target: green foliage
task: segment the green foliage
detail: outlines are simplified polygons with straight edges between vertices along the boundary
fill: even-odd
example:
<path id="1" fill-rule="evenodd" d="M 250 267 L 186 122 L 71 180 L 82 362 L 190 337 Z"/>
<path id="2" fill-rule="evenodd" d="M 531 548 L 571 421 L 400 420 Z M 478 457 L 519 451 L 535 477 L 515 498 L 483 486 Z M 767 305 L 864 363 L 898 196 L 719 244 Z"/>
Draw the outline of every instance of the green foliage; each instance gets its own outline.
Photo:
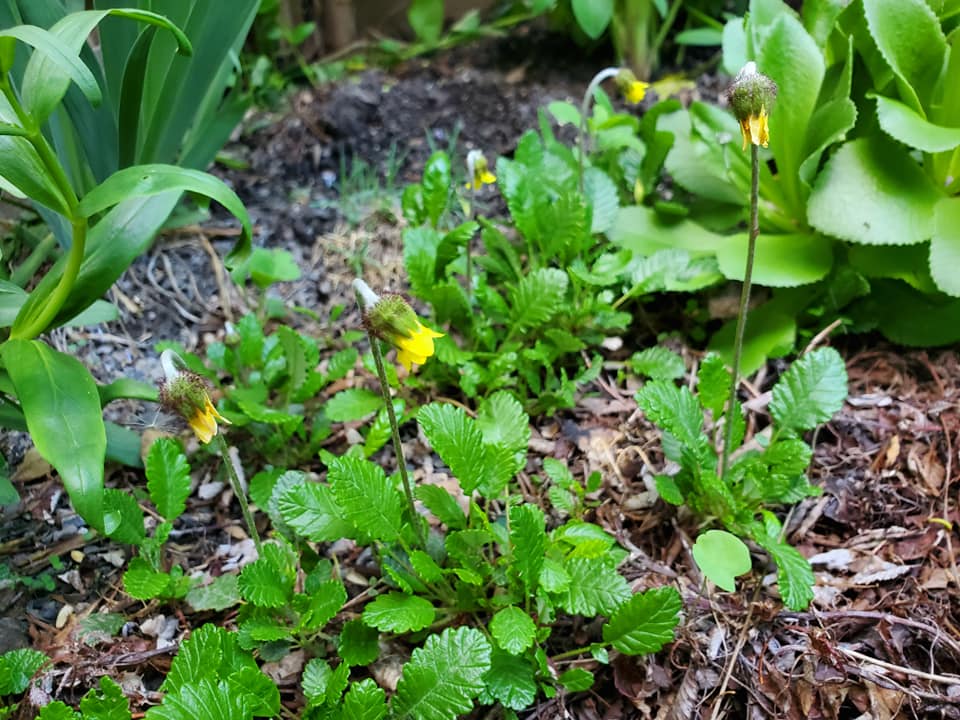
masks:
<path id="1" fill-rule="evenodd" d="M 676 504 L 686 504 L 699 513 L 717 518 L 735 536 L 750 538 L 766 549 L 777 564 L 781 595 L 790 609 L 804 609 L 812 597 L 813 572 L 802 555 L 779 538 L 780 526 L 766 506 L 796 501 L 819 492 L 804 477 L 813 452 L 796 434 L 828 421 L 842 406 L 846 398 L 846 372 L 842 359 L 833 348 L 820 348 L 798 359 L 773 387 L 770 407 L 773 423 L 759 448 L 744 451 L 731 465 L 723 478 L 717 477 L 717 454 L 713 438 L 704 431 L 704 403 L 708 403 L 715 430 L 721 423 L 736 422 L 732 451 L 743 442 L 743 421 L 738 407 L 734 418 L 728 417 L 722 398 L 721 388 L 729 379 L 725 370 L 710 356 L 703 362 L 698 395 L 664 381 L 650 381 L 637 393 L 637 401 L 649 419 L 664 431 L 664 455 L 680 464 L 680 470 L 672 477 L 658 476 L 657 486 L 666 501 Z M 709 532 L 696 541 L 694 556 L 704 573 L 724 589 L 732 589 L 735 576 L 749 569 L 749 553 L 737 537 Z"/>
<path id="2" fill-rule="evenodd" d="M 38 651 L 30 649 L 21 649 L 19 650 L 12 650 L 0 655 L 0 696 L 10 695 L 23 693 L 36 673 L 49 661 L 46 655 Z"/>
<path id="3" fill-rule="evenodd" d="M 603 629 L 604 642 L 609 642 L 614 648 L 627 655 L 637 655 L 655 652 L 673 639 L 673 629 L 676 623 L 676 617 L 681 608 L 680 596 L 674 588 L 665 587 L 634 594 L 627 602 L 620 605 Z"/>

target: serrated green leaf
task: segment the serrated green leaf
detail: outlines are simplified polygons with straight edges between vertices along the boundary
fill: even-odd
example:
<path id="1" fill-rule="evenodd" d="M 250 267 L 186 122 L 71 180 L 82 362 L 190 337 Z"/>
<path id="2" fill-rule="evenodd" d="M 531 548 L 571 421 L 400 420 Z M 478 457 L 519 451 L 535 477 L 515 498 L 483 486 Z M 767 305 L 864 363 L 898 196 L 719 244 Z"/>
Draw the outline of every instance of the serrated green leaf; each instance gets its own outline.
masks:
<path id="1" fill-rule="evenodd" d="M 301 622 L 301 627 L 308 630 L 320 630 L 331 620 L 335 617 L 347 600 L 347 594 L 343 584 L 339 579 L 331 579 L 319 584 L 310 595 L 308 610 Z"/>
<path id="2" fill-rule="evenodd" d="M 510 509 L 510 540 L 513 556 L 512 565 L 529 593 L 534 593 L 543 566 L 547 541 L 545 529 L 545 517 L 542 510 L 532 504 L 525 504 Z"/>
<path id="3" fill-rule="evenodd" d="M 260 558 L 242 568 L 238 582 L 239 589 L 244 599 L 260 607 L 273 608 L 281 607 L 288 603 L 292 595 L 295 578 L 294 562 L 290 550 L 274 543 L 262 544 Z"/>
<path id="4" fill-rule="evenodd" d="M 795 361 L 773 388 L 770 404 L 770 411 L 779 430 L 806 430 L 828 421 L 842 407 L 847 395 L 847 376 L 844 363 L 838 352 L 832 348 L 820 348 Z"/>
<path id="5" fill-rule="evenodd" d="M 379 655 L 379 630 L 365 624 L 362 619 L 357 618 L 348 621 L 344 624 L 338 639 L 338 654 L 345 664 L 351 666 L 364 666 L 373 663 Z"/>
<path id="6" fill-rule="evenodd" d="M 813 598 L 813 587 L 815 579 L 809 561 L 795 548 L 774 538 L 755 538 L 756 541 L 770 553 L 778 567 L 778 584 L 781 597 L 788 608 L 795 611 L 802 611 L 806 609 Z"/>
<path id="7" fill-rule="evenodd" d="M 147 720 L 234 720 L 252 718 L 254 710 L 259 704 L 259 699 L 240 693 L 225 680 L 215 680 L 209 677 L 202 677 L 194 681 L 182 685 L 164 697 L 162 705 L 150 708 L 146 714 Z"/>
<path id="8" fill-rule="evenodd" d="M 911 147 L 931 154 L 951 150 L 960 145 L 960 128 L 940 126 L 930 122 L 908 106 L 893 99 L 868 93 L 877 103 L 877 115 L 881 128 L 893 138 Z"/>
<path id="9" fill-rule="evenodd" d="M 630 368 L 635 373 L 656 380 L 670 381 L 682 378 L 685 371 L 683 360 L 680 356 L 666 348 L 659 346 L 654 346 L 633 354 L 629 361 Z"/>
<path id="10" fill-rule="evenodd" d="M 536 625 L 527 613 L 518 607 L 510 606 L 498 611 L 490 621 L 489 628 L 491 634 L 499 647 L 511 654 L 516 655 L 532 646 L 536 631 Z"/>
<path id="11" fill-rule="evenodd" d="M 298 535 L 314 542 L 331 542 L 356 534 L 352 524 L 343 519 L 343 510 L 337 503 L 330 486 L 318 483 L 308 482 L 284 489 L 277 501 L 277 507 L 284 522 Z"/>
<path id="12" fill-rule="evenodd" d="M 703 407 L 711 412 L 715 421 L 723 414 L 729 398 L 732 375 L 719 355 L 710 352 L 700 363 L 697 380 L 697 390 Z"/>
<path id="13" fill-rule="evenodd" d="M 184 512 L 186 500 L 190 492 L 190 466 L 178 441 L 170 438 L 161 438 L 152 444 L 145 463 L 147 486 L 151 500 L 162 517 L 172 522 Z"/>
<path id="14" fill-rule="evenodd" d="M 563 593 L 568 589 L 571 581 L 570 575 L 561 563 L 548 557 L 544 559 L 538 578 L 538 581 L 542 589 L 551 593 Z"/>
<path id="15" fill-rule="evenodd" d="M 244 667 L 232 673 L 226 678 L 228 686 L 233 694 L 244 697 L 251 709 L 251 715 L 258 717 L 276 717 L 280 710 L 280 699 L 279 690 L 275 682 L 258 668 L 254 667 Z"/>
<path id="16" fill-rule="evenodd" d="M 76 634 L 78 639 L 89 645 L 95 645 L 108 639 L 117 634 L 127 621 L 126 617 L 119 613 L 94 613 L 80 620 L 78 629 Z M 5 694 L 0 691 L 0 695 Z"/>
<path id="17" fill-rule="evenodd" d="M 80 720 L 80 714 L 70 708 L 61 701 L 53 701 L 42 708 L 37 717 L 38 720 Z"/>
<path id="18" fill-rule="evenodd" d="M 167 675 L 160 687 L 161 691 L 173 693 L 183 688 L 188 688 L 202 679 L 218 680 L 223 679 L 244 668 L 258 669 L 252 656 L 240 648 L 236 634 L 210 624 L 206 624 L 192 632 L 189 638 L 182 643 Z"/>
<path id="19" fill-rule="evenodd" d="M 458 530 L 466 528 L 467 524 L 466 517 L 454 498 L 445 488 L 434 485 L 418 485 L 414 491 L 415 498 L 423 503 L 434 516 L 452 530 Z"/>
<path id="20" fill-rule="evenodd" d="M 111 528 L 109 536 L 116 541 L 137 546 L 144 541 L 145 535 L 144 517 L 137 501 L 132 495 L 119 489 L 109 488 L 104 490 L 103 505 L 106 525 Z"/>
<path id="21" fill-rule="evenodd" d="M 592 672 L 582 668 L 574 668 L 563 673 L 559 676 L 558 681 L 564 688 L 571 692 L 581 692 L 589 689 L 593 686 L 594 676 Z"/>
<path id="22" fill-rule="evenodd" d="M 239 603 L 241 599 L 237 575 L 229 574 L 219 576 L 207 585 L 194 587 L 187 593 L 186 600 L 195 611 L 213 610 L 218 611 L 224 610 Z"/>
<path id="23" fill-rule="evenodd" d="M 936 204 L 934 219 L 934 231 L 931 241 L 929 256 L 929 265 L 931 276 L 940 290 L 954 297 L 960 297 L 960 283 L 955 272 L 951 272 L 951 268 L 955 268 L 960 257 L 960 197 L 945 197 Z"/>
<path id="24" fill-rule="evenodd" d="M 498 391 L 482 401 L 477 411 L 477 425 L 480 430 L 485 444 L 503 446 L 515 451 L 526 453 L 530 435 L 529 417 L 521 404 L 510 392 Z"/>
<path id="25" fill-rule="evenodd" d="M 90 720 L 130 720 L 131 716 L 128 701 L 121 687 L 108 676 L 101 676 L 99 683 L 99 692 L 93 688 L 85 694 L 80 703 L 80 709 L 84 717 Z"/>
<path id="26" fill-rule="evenodd" d="M 436 582 L 442 579 L 443 575 L 443 571 L 430 555 L 423 551 L 419 550 L 412 551 L 409 557 L 410 563 L 413 568 L 422 579 L 427 582 Z"/>
<path id="27" fill-rule="evenodd" d="M 603 629 L 603 639 L 625 655 L 637 655 L 655 652 L 661 649 L 663 645 L 673 640 L 673 631 L 678 622 L 681 603 L 679 594 L 673 587 L 661 587 L 633 595 L 629 600 L 618 608 Z"/>
<path id="28" fill-rule="evenodd" d="M 365 607 L 362 616 L 363 622 L 370 627 L 374 627 L 383 632 L 403 633 L 421 630 L 427 627 L 435 620 L 435 609 L 429 601 L 423 598 L 398 592 L 391 592 L 379 596 Z"/>
<path id="29" fill-rule="evenodd" d="M 140 557 L 133 557 L 130 562 L 123 576 L 124 589 L 130 596 L 140 600 L 152 599 L 161 595 L 167 590 L 171 579 L 168 574 L 154 570 L 147 561 Z"/>
<path id="30" fill-rule="evenodd" d="M 533 328 L 543 324 L 556 314 L 562 305 L 565 297 L 569 281 L 566 273 L 556 268 L 540 268 L 523 277 L 517 285 L 509 291 L 509 301 L 511 313 L 510 321 L 517 328 L 521 330 Z"/>
<path id="31" fill-rule="evenodd" d="M 343 718 L 351 720 L 382 720 L 386 716 L 388 708 L 386 703 L 385 692 L 372 680 L 368 678 L 351 685 L 343 700 Z"/>
<path id="32" fill-rule="evenodd" d="M 607 174 L 598 168 L 588 167 L 584 173 L 584 192 L 591 208 L 591 225 L 590 232 L 596 234 L 605 232 L 613 225 L 616 220 L 619 209 L 619 195 L 616 186 Z"/>
<path id="33" fill-rule="evenodd" d="M 332 462 L 329 469 L 328 479 L 337 503 L 343 510 L 344 517 L 360 531 L 373 538 L 385 542 L 393 541 L 399 536 L 402 526 L 402 514 L 403 502 L 400 493 L 390 483 L 381 467 L 363 458 L 344 456 Z"/>
<path id="34" fill-rule="evenodd" d="M 40 668 L 49 661 L 47 657 L 43 652 L 31 649 L 18 649 L 7 652 L 0 656 L 0 696 L 18 694 L 23 693 L 29 685 L 30 681 Z"/>
<path id="35" fill-rule="evenodd" d="M 573 558 L 565 563 L 564 567 L 570 577 L 570 584 L 566 591 L 559 596 L 558 604 L 568 612 L 589 617 L 601 614 L 609 616 L 632 597 L 628 582 L 609 564 L 596 559 Z"/>
<path id="36" fill-rule="evenodd" d="M 446 465 L 448 465 L 463 489 L 468 495 L 476 490 L 480 484 L 486 481 L 489 475 L 489 468 L 487 454 L 482 435 L 476 421 L 468 417 L 462 408 L 449 404 L 432 403 L 422 407 L 418 413 L 418 420 L 425 435 Z"/>
<path id="37" fill-rule="evenodd" d="M 266 642 L 273 642 L 290 639 L 292 635 L 292 629 L 286 621 L 267 610 L 247 605 L 238 620 L 238 634 L 244 647 L 255 647 L 257 643 Z M 248 639 L 255 642 L 249 644 Z M 252 608 L 248 613 L 245 609 Z"/>
<path id="38" fill-rule="evenodd" d="M 335 422 L 347 422 L 359 420 L 377 411 L 383 404 L 382 394 L 363 388 L 348 388 L 331 397 L 324 407 L 328 417 Z"/>
<path id="39" fill-rule="evenodd" d="M 708 530 L 697 538 L 692 550 L 694 560 L 706 577 L 726 592 L 734 592 L 736 588 L 736 577 L 750 571 L 752 564 L 748 547 L 736 536 L 723 530 Z"/>
<path id="40" fill-rule="evenodd" d="M 532 705 L 536 698 L 537 688 L 534 673 L 534 667 L 529 659 L 504 652 L 495 648 L 490 655 L 490 669 L 484 676 L 487 693 L 505 707 L 515 710 L 522 710 Z"/>
<path id="41" fill-rule="evenodd" d="M 473 628 L 462 627 L 457 629 L 448 628 L 438 635 L 430 635 L 423 647 L 414 650 L 411 659 L 404 667 L 392 705 L 393 713 L 399 718 L 412 718 L 416 720 L 454 720 L 458 715 L 468 713 L 473 707 L 473 700 L 484 688 L 483 677 L 490 668 L 491 647 L 480 631 Z"/>

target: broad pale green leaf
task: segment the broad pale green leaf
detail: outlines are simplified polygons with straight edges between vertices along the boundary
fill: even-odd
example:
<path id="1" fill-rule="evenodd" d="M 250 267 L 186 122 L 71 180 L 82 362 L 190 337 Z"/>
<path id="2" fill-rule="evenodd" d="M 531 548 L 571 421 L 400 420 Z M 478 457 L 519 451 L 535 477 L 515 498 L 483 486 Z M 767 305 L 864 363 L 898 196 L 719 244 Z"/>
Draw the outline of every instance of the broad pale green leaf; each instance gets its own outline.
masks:
<path id="1" fill-rule="evenodd" d="M 418 413 L 418 420 L 425 435 L 440 457 L 451 470 L 466 494 L 474 492 L 487 478 L 489 473 L 487 453 L 482 433 L 476 421 L 468 417 L 462 408 L 449 404 L 432 403 L 422 407 Z"/>
<path id="2" fill-rule="evenodd" d="M 42 652 L 31 649 L 15 649 L 0 655 L 0 696 L 19 694 L 26 690 L 31 680 L 41 667 L 48 662 L 47 656 Z"/>
<path id="3" fill-rule="evenodd" d="M 960 299 L 953 298 L 931 297 L 912 288 L 903 282 L 886 280 L 871 281 L 872 293 L 855 309 L 858 318 L 865 323 L 876 323 L 884 336 L 894 342 L 907 346 L 924 347 L 952 344 L 960 341 Z"/>
<path id="4" fill-rule="evenodd" d="M 792 287 L 819 281 L 828 274 L 833 264 L 833 242 L 820 234 L 764 234 L 758 236 L 754 262 L 753 281 L 758 284 L 770 287 Z M 744 277 L 748 242 L 748 237 L 744 232 L 727 238 L 725 243 L 717 247 L 717 259 L 721 272 L 729 279 L 742 281 Z"/>
<path id="5" fill-rule="evenodd" d="M 510 654 L 494 648 L 490 657 L 491 667 L 484 677 L 487 693 L 505 707 L 519 711 L 531 706 L 535 701 L 538 688 L 534 673 L 534 664 L 529 659 Z"/>
<path id="6" fill-rule="evenodd" d="M 227 258 L 228 267 L 232 267 L 246 258 L 250 251 L 252 228 L 248 213 L 237 195 L 224 182 L 208 173 L 172 165 L 158 164 L 149 164 L 120 169 L 83 197 L 77 209 L 80 214 L 89 217 L 130 198 L 153 196 L 173 191 L 187 191 L 202 195 L 218 202 L 234 215 L 241 224 L 242 234 L 236 245 Z"/>
<path id="7" fill-rule="evenodd" d="M 460 715 L 468 713 L 473 708 L 473 699 L 484 690 L 483 677 L 490 668 L 491 647 L 480 631 L 473 628 L 461 627 L 456 629 L 448 628 L 440 634 L 428 637 L 423 647 L 414 650 L 411 659 L 404 667 L 392 705 L 392 710 L 397 718 L 409 718 L 413 720 L 454 720 Z"/>
<path id="8" fill-rule="evenodd" d="M 152 501 L 163 518 L 172 522 L 184 512 L 186 500 L 190 492 L 190 466 L 178 441 L 170 438 L 161 438 L 152 444 L 145 465 L 147 480 L 147 487 Z"/>
<path id="9" fill-rule="evenodd" d="M 590 689 L 593 685 L 594 681 L 594 677 L 593 673 L 583 668 L 575 668 L 562 673 L 558 678 L 558 682 L 570 692 L 581 692 Z"/>
<path id="10" fill-rule="evenodd" d="M 100 87 L 89 69 L 80 58 L 78 52 L 73 50 L 63 39 L 46 30 L 32 25 L 20 25 L 0 31 L 0 38 L 13 37 L 30 46 L 47 57 L 50 63 L 71 80 L 76 83 L 88 100 L 95 105 L 99 104 L 102 98 Z M 27 111 L 33 110 L 28 101 Z"/>
<path id="11" fill-rule="evenodd" d="M 70 496 L 73 506 L 85 521 L 101 532 L 106 532 L 103 513 L 103 479 L 106 438 L 96 384 L 85 367 L 74 358 L 54 350 L 38 340 L 7 340 L 0 351 L 24 413 L 31 437 L 41 455 L 58 471 Z"/>
<path id="12" fill-rule="evenodd" d="M 110 537 L 119 542 L 132 545 L 138 545 L 144 541 L 145 537 L 144 517 L 135 497 L 127 492 L 112 488 L 107 488 L 104 492 L 104 510 L 105 524 L 111 528 Z"/>
<path id="13" fill-rule="evenodd" d="M 937 16 L 924 0 L 863 0 L 863 9 L 869 32 L 884 59 L 896 76 L 899 94 L 915 110 L 922 113 L 924 108 L 931 100 L 947 54 L 947 44 Z"/>
<path id="14" fill-rule="evenodd" d="M 368 626 L 362 619 L 356 618 L 348 621 L 344 624 L 338 639 L 337 652 L 345 664 L 352 666 L 364 666 L 373 663 L 379 655 L 379 632 L 376 628 Z"/>
<path id="15" fill-rule="evenodd" d="M 679 613 L 681 609 L 681 600 L 678 592 L 673 587 L 662 587 L 635 594 L 626 602 L 617 609 L 603 629 L 603 639 L 625 655 L 640 655 L 659 651 L 663 645 L 673 640 L 673 631 L 679 620 Z"/>
<path id="16" fill-rule="evenodd" d="M 480 405 L 477 412 L 477 424 L 480 430 L 485 444 L 503 446 L 519 452 L 526 452 L 530 436 L 529 417 L 518 400 L 507 391 L 499 391 L 486 398 Z"/>
<path id="17" fill-rule="evenodd" d="M 880 245 L 902 245 L 918 243 L 930 238 L 933 231 L 933 211 L 941 195 L 928 177 L 904 149 L 877 136 L 847 142 L 832 156 L 818 177 L 809 200 L 808 221 L 822 233 L 857 243 Z"/>
<path id="18" fill-rule="evenodd" d="M 741 375 L 748 376 L 755 372 L 771 357 L 779 357 L 791 351 L 795 346 L 797 329 L 795 316 L 786 312 L 772 304 L 768 303 L 750 311 L 748 319 L 741 361 Z M 732 349 L 736 319 L 725 324 L 710 341 L 709 349 L 719 354 L 725 363 L 732 364 Z"/>
<path id="19" fill-rule="evenodd" d="M 381 394 L 364 388 L 348 388 L 336 394 L 327 401 L 325 408 L 326 415 L 334 422 L 347 422 L 359 420 L 379 410 L 383 405 L 383 398 Z"/>
<path id="20" fill-rule="evenodd" d="M 930 122 L 908 106 L 896 100 L 875 94 L 867 94 L 877 101 L 877 115 L 881 128 L 893 138 L 911 147 L 930 153 L 948 151 L 960 145 L 960 127 L 944 127 Z"/>
<path id="21" fill-rule="evenodd" d="M 429 601 L 423 598 L 399 592 L 392 592 L 377 596 L 374 601 L 365 606 L 362 617 L 364 623 L 383 632 L 403 633 L 421 630 L 429 626 L 435 619 L 435 609 Z"/>
<path id="22" fill-rule="evenodd" d="M 838 352 L 830 347 L 815 350 L 796 360 L 773 388 L 769 408 L 778 429 L 799 431 L 811 429 L 822 423 L 829 421 L 834 414 L 841 409 L 847 396 L 847 375 L 844 363 Z"/>
<path id="23" fill-rule="evenodd" d="M 578 128 L 582 117 L 579 110 L 572 102 L 558 100 L 549 102 L 546 109 L 554 118 L 559 125 L 572 125 Z"/>
<path id="24" fill-rule="evenodd" d="M 443 27 L 444 13 L 444 5 L 443 0 L 412 0 L 407 15 L 410 25 L 419 40 L 429 45 L 435 44 L 439 39 Z"/>
<path id="25" fill-rule="evenodd" d="M 292 530 L 302 537 L 315 542 L 330 542 L 355 535 L 354 526 L 343 518 L 343 509 L 337 504 L 330 486 L 311 482 L 305 482 L 285 489 L 278 499 L 278 509 L 283 520 Z"/>
<path id="26" fill-rule="evenodd" d="M 511 322 L 519 329 L 527 329 L 534 328 L 544 323 L 560 310 L 568 287 L 568 275 L 558 268 L 539 268 L 523 277 L 518 284 L 509 290 L 509 302 L 511 309 Z"/>
<path id="27" fill-rule="evenodd" d="M 536 631 L 536 625 L 529 615 L 522 609 L 514 606 L 510 606 L 498 611 L 490 621 L 489 628 L 491 634 L 499 647 L 511 654 L 517 655 L 532 646 Z"/>
<path id="28" fill-rule="evenodd" d="M 960 197 L 942 198 L 936 205 L 934 217 L 934 232 L 931 242 L 929 263 L 931 275 L 939 288 L 944 292 L 955 297 L 960 296 L 960 275 L 957 271 L 960 266 Z"/>
<path id="29" fill-rule="evenodd" d="M 195 611 L 199 612 L 208 610 L 221 611 L 238 604 L 241 600 L 237 574 L 220 575 L 207 585 L 194 587 L 186 594 L 186 600 Z"/>
<path id="30" fill-rule="evenodd" d="M 748 547 L 736 536 L 723 530 L 709 530 L 699 535 L 693 547 L 692 553 L 697 565 L 707 578 L 727 592 L 734 592 L 736 588 L 736 577 L 750 571 L 752 564 Z"/>
<path id="31" fill-rule="evenodd" d="M 607 174 L 597 168 L 590 167 L 585 170 L 584 177 L 584 191 L 591 209 L 591 233 L 604 233 L 612 226 L 616 219 L 619 208 L 619 194 L 616 186 Z"/>
<path id="32" fill-rule="evenodd" d="M 246 694 L 236 692 L 236 688 L 226 680 L 218 680 L 208 677 L 203 677 L 195 681 L 184 684 L 165 696 L 161 705 L 152 707 L 146 713 L 147 720 L 235 720 L 252 718 L 254 711 L 260 706 L 260 699 Z"/>
<path id="33" fill-rule="evenodd" d="M 857 109 L 855 103 L 848 97 L 843 96 L 819 105 L 811 118 L 804 151 L 804 158 L 799 169 L 800 178 L 808 195 L 814 179 L 819 170 L 821 157 L 824 151 L 833 144 L 846 139 L 847 133 L 854 128 L 857 117 Z"/>
<path id="34" fill-rule="evenodd" d="M 140 557 L 133 557 L 130 562 L 123 576 L 124 589 L 130 596 L 140 600 L 149 600 L 160 596 L 168 587 L 171 579 L 168 574 L 154 570 L 147 561 Z"/>
<path id="35" fill-rule="evenodd" d="M 524 504 L 510 509 L 510 540 L 513 554 L 512 565 L 530 594 L 535 591 L 544 562 L 547 541 L 545 529 L 545 517 L 542 510 L 533 504 Z"/>
<path id="36" fill-rule="evenodd" d="M 352 456 L 344 456 L 333 462 L 329 468 L 328 479 L 337 503 L 343 510 L 343 517 L 360 531 L 380 541 L 391 542 L 399 536 L 402 525 L 402 512 L 403 502 L 400 492 L 390 484 L 382 468 L 365 459 Z"/>
<path id="37" fill-rule="evenodd" d="M 566 591 L 558 599 L 558 605 L 568 612 L 590 617 L 600 614 L 610 616 L 624 603 L 630 599 L 632 594 L 626 580 L 612 565 L 597 558 L 573 558 L 565 563 L 564 567 L 570 576 L 570 584 Z"/>
<path id="38" fill-rule="evenodd" d="M 643 206 L 621 207 L 615 224 L 607 234 L 613 243 L 631 250 L 639 256 L 648 256 L 659 250 L 685 250 L 694 257 L 716 253 L 720 246 L 729 240 L 724 236 L 708 231 L 696 223 L 688 220 L 681 220 L 674 222 L 667 222 L 660 218 L 653 209 Z"/>
<path id="39" fill-rule="evenodd" d="M 613 16 L 614 6 L 613 0 L 571 0 L 571 8 L 579 26 L 588 37 L 595 40 L 605 31 Z"/>

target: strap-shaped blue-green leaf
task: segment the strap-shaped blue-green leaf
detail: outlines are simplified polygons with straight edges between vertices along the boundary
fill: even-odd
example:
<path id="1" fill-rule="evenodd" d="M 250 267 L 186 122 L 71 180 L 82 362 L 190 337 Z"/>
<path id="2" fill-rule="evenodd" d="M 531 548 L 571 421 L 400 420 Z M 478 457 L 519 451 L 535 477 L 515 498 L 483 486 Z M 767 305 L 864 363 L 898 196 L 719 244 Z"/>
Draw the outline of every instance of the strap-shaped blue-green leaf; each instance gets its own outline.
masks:
<path id="1" fill-rule="evenodd" d="M 78 56 L 88 36 L 104 17 L 108 15 L 136 20 L 169 30 L 176 38 L 179 52 L 188 55 L 192 53 L 190 42 L 180 29 L 163 16 L 146 10 L 119 9 L 112 9 L 71 13 L 53 25 L 48 32 L 59 40 L 71 54 Z M 35 53 L 31 58 L 24 73 L 22 91 L 25 105 L 39 124 L 45 121 L 67 91 L 71 77 L 65 68 L 47 53 Z"/>
<path id="2" fill-rule="evenodd" d="M 77 212 L 88 217 L 130 198 L 151 196 L 172 191 L 186 191 L 203 195 L 220 203 L 240 221 L 242 228 L 241 237 L 227 258 L 227 265 L 231 268 L 245 258 L 250 252 L 252 230 L 250 218 L 241 200 L 225 183 L 212 175 L 200 171 L 164 164 L 150 164 L 121 169 L 88 193 L 80 202 Z"/>
<path id="3" fill-rule="evenodd" d="M 105 533 L 103 511 L 103 480 L 106 437 L 96 385 L 90 374 L 79 361 L 72 357 L 54 350 L 38 340 L 8 340 L 0 350 L 27 421 L 29 432 L 39 452 L 59 472 L 75 509 L 88 524 Z"/>
<path id="4" fill-rule="evenodd" d="M 47 30 L 31 25 L 20 25 L 0 31 L 0 37 L 12 37 L 32 47 L 38 52 L 48 57 L 51 65 L 74 81 L 92 104 L 99 104 L 102 98 L 101 90 L 89 68 L 82 62 L 77 51 L 73 50 L 68 43 Z M 27 102 L 27 110 L 32 107 Z"/>
<path id="5" fill-rule="evenodd" d="M 67 215 L 69 211 L 63 195 L 53 182 L 31 143 L 23 137 L 11 134 L 0 134 L 0 155 L 3 159 L 0 175 L 22 195 L 63 215 Z M 5 101 L 0 98 L 0 115 Z"/>

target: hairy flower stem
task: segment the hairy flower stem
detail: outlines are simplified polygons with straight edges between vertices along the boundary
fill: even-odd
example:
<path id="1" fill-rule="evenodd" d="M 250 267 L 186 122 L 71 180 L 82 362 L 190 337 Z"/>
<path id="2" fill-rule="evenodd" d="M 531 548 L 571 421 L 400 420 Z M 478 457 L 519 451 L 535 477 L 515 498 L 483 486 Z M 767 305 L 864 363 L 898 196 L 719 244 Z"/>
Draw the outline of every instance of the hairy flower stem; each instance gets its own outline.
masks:
<path id="1" fill-rule="evenodd" d="M 472 236 L 467 240 L 466 247 L 466 272 L 467 288 L 466 288 L 468 303 L 472 305 L 473 296 L 472 279 Z M 470 213 L 471 219 L 475 218 L 477 214 L 476 207 L 476 202 L 477 190 L 471 181 L 471 190 Z"/>
<path id="2" fill-rule="evenodd" d="M 742 353 L 751 288 L 757 237 L 759 233 L 758 208 L 759 204 L 759 146 L 751 143 L 751 178 L 750 201 L 750 221 L 746 264 L 739 305 L 734 341 L 731 386 L 725 416 L 724 440 L 720 460 L 719 477 L 723 479 L 728 468 L 733 436 L 733 416 L 736 410 L 737 393 Z"/>
<path id="3" fill-rule="evenodd" d="M 262 543 L 247 501 L 246 495 L 241 484 L 232 459 L 230 455 L 228 446 L 222 433 L 218 433 L 217 438 L 222 459 L 233 491 L 241 508 L 241 512 L 249 534 L 257 550 L 258 556 L 262 556 Z"/>
<path id="4" fill-rule="evenodd" d="M 385 402 L 398 467 L 414 530 L 421 547 L 426 547 L 425 537 L 416 510 L 401 442 L 398 423 L 394 410 L 379 340 L 368 330 L 367 333 L 376 367 L 382 395 Z M 362 314 L 365 310 L 364 301 L 358 293 L 357 301 Z"/>
<path id="5" fill-rule="evenodd" d="M 584 191 L 585 156 L 587 152 L 587 115 L 596 90 L 605 80 L 616 76 L 620 71 L 620 67 L 608 67 L 595 75 L 589 84 L 583 96 L 580 111 L 579 140 L 579 162 L 578 169 L 579 191 L 582 195 Z"/>

